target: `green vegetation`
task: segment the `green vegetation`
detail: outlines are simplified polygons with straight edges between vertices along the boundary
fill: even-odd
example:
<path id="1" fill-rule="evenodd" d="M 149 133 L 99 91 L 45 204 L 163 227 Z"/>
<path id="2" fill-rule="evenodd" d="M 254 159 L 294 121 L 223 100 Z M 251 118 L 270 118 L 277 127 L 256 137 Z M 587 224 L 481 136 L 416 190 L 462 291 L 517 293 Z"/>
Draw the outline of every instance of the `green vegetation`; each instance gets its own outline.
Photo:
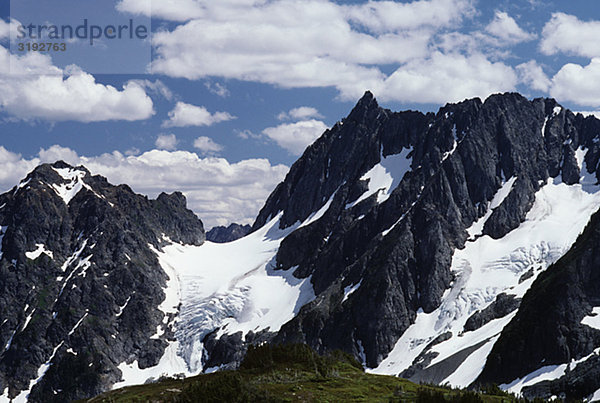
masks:
<path id="1" fill-rule="evenodd" d="M 490 388 L 494 393 L 479 393 L 430 385 L 420 385 L 395 377 L 366 374 L 359 363 L 351 356 L 342 352 L 335 352 L 326 356 L 320 356 L 304 344 L 289 345 L 266 345 L 250 348 L 239 370 L 218 372 L 185 379 L 163 379 L 155 383 L 116 390 L 89 400 L 91 402 L 295 402 L 344 402 L 349 401 L 374 402 L 517 402 L 514 397 L 494 388 Z"/>

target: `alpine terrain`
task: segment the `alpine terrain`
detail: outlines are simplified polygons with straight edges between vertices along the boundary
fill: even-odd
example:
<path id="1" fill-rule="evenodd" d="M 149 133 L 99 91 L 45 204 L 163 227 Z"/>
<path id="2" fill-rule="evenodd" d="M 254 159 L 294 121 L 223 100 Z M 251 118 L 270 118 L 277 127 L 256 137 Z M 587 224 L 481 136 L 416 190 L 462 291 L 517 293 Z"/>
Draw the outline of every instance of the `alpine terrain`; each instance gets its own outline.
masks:
<path id="1" fill-rule="evenodd" d="M 238 367 L 249 345 L 268 343 L 305 343 L 323 355 L 337 349 L 352 354 L 370 373 L 396 375 L 413 381 L 469 387 L 493 384 L 526 397 L 600 400 L 600 242 L 600 120 L 567 111 L 551 99 L 529 100 L 516 93 L 506 93 L 444 106 L 438 113 L 394 112 L 381 108 L 368 91 L 348 115 L 311 144 L 267 200 L 250 230 L 237 226 L 214 229 L 207 242 L 202 223 L 186 206 L 185 198 L 178 193 L 151 200 L 133 193 L 126 185 L 114 186 L 83 168 L 60 163 L 39 166 L 11 191 L 0 196 L 1 253 L 0 266 L 0 401 L 65 401 L 93 396 L 103 391 L 175 375 L 187 376 Z"/>

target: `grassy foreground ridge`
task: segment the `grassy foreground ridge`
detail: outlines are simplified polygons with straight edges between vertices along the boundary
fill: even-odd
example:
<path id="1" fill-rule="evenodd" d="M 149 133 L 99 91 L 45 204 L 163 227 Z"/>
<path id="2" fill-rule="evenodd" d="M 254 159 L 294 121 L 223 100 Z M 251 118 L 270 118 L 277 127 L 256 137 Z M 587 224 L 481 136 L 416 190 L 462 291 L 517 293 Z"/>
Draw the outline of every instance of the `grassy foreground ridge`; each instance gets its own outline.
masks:
<path id="1" fill-rule="evenodd" d="M 348 354 L 338 351 L 322 357 L 305 345 L 295 344 L 291 345 L 266 345 L 250 348 L 238 370 L 205 374 L 185 379 L 162 379 L 154 383 L 124 388 L 106 393 L 87 402 L 344 402 L 348 401 L 381 402 L 512 402 L 519 400 L 494 387 L 488 393 L 468 391 L 429 385 L 420 385 L 396 377 L 367 374 L 356 360 Z"/>

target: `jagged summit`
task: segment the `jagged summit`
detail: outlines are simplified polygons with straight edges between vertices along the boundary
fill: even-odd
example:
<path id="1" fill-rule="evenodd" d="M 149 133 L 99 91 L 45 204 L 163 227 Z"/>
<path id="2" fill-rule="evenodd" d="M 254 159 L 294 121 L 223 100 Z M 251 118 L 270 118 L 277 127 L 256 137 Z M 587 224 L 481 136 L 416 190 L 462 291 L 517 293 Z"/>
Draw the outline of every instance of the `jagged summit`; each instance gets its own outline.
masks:
<path id="1" fill-rule="evenodd" d="M 170 195 L 162 194 L 155 200 L 133 193 L 128 186 L 113 186 L 102 176 L 92 176 L 85 167 L 73 167 L 61 161 L 52 164 L 43 164 L 35 169 L 12 190 L 0 196 L 1 255 L 0 266 L 0 389 L 4 398 L 29 397 L 30 401 L 67 401 L 99 393 L 120 380 L 121 375 L 117 368 L 120 363 L 134 360 L 144 367 L 155 365 L 162 356 L 172 332 L 174 309 L 168 305 L 167 282 L 172 280 L 160 266 L 154 250 L 172 241 L 188 244 L 201 245 L 205 238 L 202 222 L 186 207 L 185 197 L 179 193 Z"/>
<path id="2" fill-rule="evenodd" d="M 0 358 L 0 390 L 5 398 L 29 393 L 33 400 L 55 395 L 61 401 L 90 396 L 109 387 L 142 382 L 162 375 L 189 374 L 237 366 L 248 344 L 302 342 L 323 353 L 338 348 L 354 355 L 371 372 L 405 376 L 411 380 L 464 386 L 491 382 L 527 396 L 581 398 L 599 392 L 597 364 L 600 348 L 600 298 L 596 285 L 598 218 L 590 219 L 600 205 L 600 120 L 567 111 L 552 99 L 527 99 L 514 92 L 445 105 L 436 113 L 394 112 L 380 107 L 368 91 L 348 115 L 309 146 L 265 203 L 248 235 L 228 244 L 205 243 L 202 224 L 185 206 L 185 198 L 178 193 L 150 200 L 64 163 L 41 167 L 11 191 L 0 196 L 0 235 L 3 239 L 0 266 L 0 311 L 6 320 L 0 326 L 0 340 L 6 347 Z"/>

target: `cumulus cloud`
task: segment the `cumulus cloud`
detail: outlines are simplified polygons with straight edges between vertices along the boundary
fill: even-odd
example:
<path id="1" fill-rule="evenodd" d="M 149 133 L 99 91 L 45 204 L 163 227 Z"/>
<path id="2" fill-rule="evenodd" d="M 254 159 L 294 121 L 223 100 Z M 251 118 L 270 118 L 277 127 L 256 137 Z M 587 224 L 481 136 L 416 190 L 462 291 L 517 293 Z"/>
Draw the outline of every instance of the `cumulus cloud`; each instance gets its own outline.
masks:
<path id="1" fill-rule="evenodd" d="M 92 173 L 106 176 L 111 183 L 116 184 L 127 183 L 135 191 L 155 198 L 160 192 L 182 191 L 188 199 L 188 205 L 204 222 L 207 228 L 217 225 L 224 225 L 232 222 L 251 223 L 268 196 L 278 183 L 282 181 L 289 168 L 283 165 L 272 165 L 267 159 L 252 159 L 231 163 L 222 158 L 200 158 L 197 154 L 183 151 L 173 151 L 155 150 L 134 156 L 126 156 L 117 151 L 92 157 L 80 156 L 73 150 L 55 145 L 47 149 L 43 149 L 33 158 L 27 159 L 0 146 L 0 164 L 3 168 L 0 172 L 0 191 L 7 191 L 15 185 L 40 163 L 51 162 L 61 159 L 73 165 L 85 165 Z"/>
<path id="2" fill-rule="evenodd" d="M 160 134 L 157 138 L 155 142 L 155 146 L 159 149 L 172 151 L 176 149 L 177 148 L 178 140 L 174 134 Z"/>
<path id="3" fill-rule="evenodd" d="M 597 40 L 600 36 L 600 21 L 595 21 L 585 22 L 578 19 L 577 17 L 563 13 L 554 13 L 550 21 L 546 23 L 543 29 L 540 47 L 541 52 L 547 55 L 554 55 L 560 53 L 577 56 L 590 57 L 600 57 L 600 41 Z"/>
<path id="4" fill-rule="evenodd" d="M 323 118 L 323 117 L 316 108 L 304 106 L 300 107 L 294 108 L 287 112 L 283 112 L 278 115 L 278 119 L 280 120 L 297 119 L 295 120 L 314 118 Z"/>
<path id="5" fill-rule="evenodd" d="M 520 79 L 520 81 L 526 84 L 535 90 L 546 92 L 550 89 L 551 81 L 544 72 L 542 68 L 535 60 L 531 60 L 531 61 L 515 66 Z"/>
<path id="6" fill-rule="evenodd" d="M 514 44 L 532 40 L 536 38 L 536 34 L 529 33 L 524 30 L 518 25 L 516 21 L 505 12 L 496 11 L 494 19 L 486 28 L 486 32 L 502 40 L 507 44 Z"/>
<path id="7" fill-rule="evenodd" d="M 226 112 L 218 112 L 211 114 L 205 107 L 193 105 L 178 101 L 175 107 L 169 114 L 169 120 L 163 122 L 162 127 L 178 127 L 201 126 L 209 126 L 221 122 L 235 119 L 235 117 Z"/>
<path id="8" fill-rule="evenodd" d="M 466 14 L 470 14 L 474 12 L 471 2 L 448 0 L 432 0 L 430 1 L 415 1 L 408 3 L 400 3 L 389 1 L 370 1 L 363 4 L 344 7 L 346 11 L 350 21 L 357 23 L 375 32 L 381 33 L 420 28 L 424 26 L 439 27 L 447 27 L 460 20 Z"/>
<path id="9" fill-rule="evenodd" d="M 354 5 L 342 5 L 326 0 L 250 1 L 199 1 L 185 2 L 182 6 L 189 18 L 175 20 L 184 22 L 173 29 L 159 32 L 154 35 L 157 56 L 152 66 L 153 72 L 195 80 L 210 77 L 221 77 L 271 84 L 286 88 L 313 87 L 336 87 L 343 99 L 356 99 L 366 90 L 382 86 L 388 76 L 377 65 L 399 65 L 419 59 L 427 59 L 431 52 L 431 40 L 435 34 L 458 23 L 473 11 L 471 0 L 419 0 L 408 3 L 390 2 L 371 2 Z M 139 0 L 123 0 L 120 9 L 139 13 Z M 175 10 L 158 7 L 153 14 L 170 19 Z M 196 7 L 193 13 L 189 7 Z"/>
<path id="10" fill-rule="evenodd" d="M 379 99 L 386 100 L 398 100 L 408 102 L 437 103 L 454 102 L 473 97 L 485 97 L 490 94 L 514 90 L 518 82 L 518 77 L 512 68 L 500 62 L 491 62 L 484 55 L 476 54 L 467 56 L 460 54 L 446 54 L 435 51 L 431 58 L 410 63 L 397 70 L 379 87 L 373 88 Z"/>
<path id="11" fill-rule="evenodd" d="M 194 0 L 161 0 L 157 1 L 145 0 L 121 0 L 117 5 L 117 9 L 122 12 L 155 17 L 173 21 L 186 21 L 195 18 L 199 18 L 205 15 L 201 2 Z"/>
<path id="12" fill-rule="evenodd" d="M 201 136 L 196 138 L 194 142 L 194 148 L 198 149 L 203 155 L 213 155 L 223 150 L 223 146 L 215 142 L 210 138 L 205 136 Z"/>
<path id="13" fill-rule="evenodd" d="M 54 122 L 63 121 L 95 122 L 117 120 L 135 121 L 149 119 L 154 113 L 153 102 L 142 87 L 134 81 L 127 82 L 120 91 L 113 86 L 97 83 L 93 76 L 75 67 L 63 70 L 53 65 L 49 56 L 33 52 L 23 56 L 12 55 L 6 48 L 0 46 L 0 109 L 21 120 L 31 120 L 40 119 Z M 10 72 L 20 72 L 19 76 Z"/>
<path id="14" fill-rule="evenodd" d="M 299 155 L 303 153 L 307 146 L 311 144 L 319 137 L 323 134 L 327 127 L 323 122 L 313 119 L 294 123 L 284 124 L 274 127 L 267 128 L 263 130 L 263 134 L 294 155 Z"/>
<path id="15" fill-rule="evenodd" d="M 552 79 L 550 90 L 550 95 L 558 100 L 559 102 L 570 101 L 583 106 L 600 107 L 600 58 L 593 58 L 587 66 L 583 66 L 571 63 L 564 65 Z"/>

